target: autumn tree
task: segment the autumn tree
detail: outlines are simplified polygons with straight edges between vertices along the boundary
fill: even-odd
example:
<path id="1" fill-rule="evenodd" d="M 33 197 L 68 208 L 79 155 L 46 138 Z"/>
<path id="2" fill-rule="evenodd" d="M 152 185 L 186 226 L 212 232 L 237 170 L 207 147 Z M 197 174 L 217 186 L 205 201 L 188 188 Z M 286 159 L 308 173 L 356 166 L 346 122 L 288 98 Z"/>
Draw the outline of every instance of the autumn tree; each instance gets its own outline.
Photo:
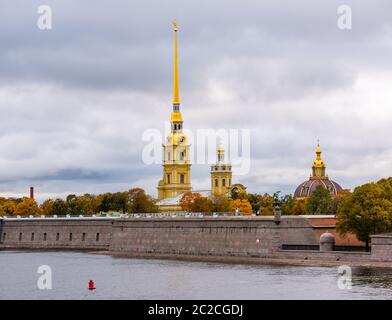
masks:
<path id="1" fill-rule="evenodd" d="M 292 207 L 291 206 L 290 214 L 293 215 L 305 215 L 306 213 L 307 203 L 308 199 L 306 198 L 304 199 L 294 199 L 294 203 Z"/>
<path id="2" fill-rule="evenodd" d="M 188 191 L 184 193 L 179 203 L 182 209 L 183 210 L 187 212 L 192 212 L 192 205 L 195 199 L 199 197 L 201 197 L 200 193 Z"/>
<path id="3" fill-rule="evenodd" d="M 90 194 L 85 194 L 77 197 L 76 202 L 77 207 L 80 208 L 81 214 L 86 215 L 91 215 L 99 212 L 98 209 L 98 205 L 97 200 L 95 196 Z"/>
<path id="4" fill-rule="evenodd" d="M 259 214 L 262 215 L 266 216 L 267 215 L 273 215 L 274 213 L 274 197 L 268 194 L 264 194 L 260 199 L 260 203 Z"/>
<path id="5" fill-rule="evenodd" d="M 194 199 L 193 203 L 191 205 L 191 212 L 212 212 L 214 207 L 212 200 L 207 197 L 202 197 L 202 196 Z"/>
<path id="6" fill-rule="evenodd" d="M 138 213 L 136 212 L 143 213 L 149 213 L 158 212 L 158 207 L 155 202 L 150 195 L 147 195 L 143 189 L 139 188 L 134 188 L 129 190 L 126 194 L 127 204 L 126 204 L 128 211 L 129 212 Z"/>
<path id="7" fill-rule="evenodd" d="M 4 202 L 2 206 L 4 213 L 4 215 L 9 216 L 13 216 L 16 209 L 17 203 L 13 200 L 8 200 Z"/>
<path id="8" fill-rule="evenodd" d="M 30 198 L 24 198 L 24 200 L 17 205 L 15 211 L 14 210 L 14 215 L 27 216 L 32 215 L 34 215 L 32 216 L 41 214 L 41 212 L 35 200 Z"/>
<path id="9" fill-rule="evenodd" d="M 40 207 L 41 211 L 43 215 L 53 215 L 53 210 L 54 200 L 50 199 L 46 200 L 40 205 Z"/>
<path id="10" fill-rule="evenodd" d="M 182 209 L 183 210 L 189 212 L 212 212 L 214 208 L 214 204 L 212 200 L 207 197 L 203 197 L 200 193 L 186 192 L 185 192 L 180 201 L 180 205 Z"/>
<path id="11" fill-rule="evenodd" d="M 231 201 L 226 195 L 223 195 L 219 196 L 215 196 L 212 198 L 213 206 L 212 211 L 215 212 L 229 212 L 229 209 Z"/>
<path id="12" fill-rule="evenodd" d="M 317 186 L 309 198 L 306 208 L 306 213 L 310 215 L 333 214 L 332 207 L 332 198 L 328 190 L 325 188 L 321 186 Z"/>
<path id="13" fill-rule="evenodd" d="M 229 211 L 235 213 L 238 207 L 238 209 L 241 215 L 251 215 L 252 213 L 252 207 L 248 200 L 246 199 L 236 199 L 232 201 L 229 208 L 231 210 Z"/>

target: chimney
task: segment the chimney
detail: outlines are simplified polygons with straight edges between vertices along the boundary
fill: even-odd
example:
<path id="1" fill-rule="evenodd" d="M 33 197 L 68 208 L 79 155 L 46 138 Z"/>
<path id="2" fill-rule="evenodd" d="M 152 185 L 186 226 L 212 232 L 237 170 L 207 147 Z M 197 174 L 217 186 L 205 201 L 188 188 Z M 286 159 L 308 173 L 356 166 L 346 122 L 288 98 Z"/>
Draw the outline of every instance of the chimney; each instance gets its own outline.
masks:
<path id="1" fill-rule="evenodd" d="M 30 198 L 33 199 L 34 199 L 34 187 L 30 187 Z"/>

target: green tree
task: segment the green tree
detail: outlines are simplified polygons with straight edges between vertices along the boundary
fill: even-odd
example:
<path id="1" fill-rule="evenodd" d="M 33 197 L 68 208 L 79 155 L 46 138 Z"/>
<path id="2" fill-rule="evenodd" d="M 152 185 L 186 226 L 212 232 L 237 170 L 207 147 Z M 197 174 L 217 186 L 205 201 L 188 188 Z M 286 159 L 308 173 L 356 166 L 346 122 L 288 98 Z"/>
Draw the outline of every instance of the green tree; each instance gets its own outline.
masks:
<path id="1" fill-rule="evenodd" d="M 247 197 L 249 202 L 252 207 L 252 211 L 255 213 L 259 212 L 261 204 L 261 200 L 262 196 L 260 194 L 256 194 L 248 193 Z"/>
<path id="2" fill-rule="evenodd" d="M 121 212 L 125 213 L 128 209 L 127 203 L 128 201 L 126 192 L 118 192 L 116 193 L 106 193 L 98 196 L 98 210 L 103 212 L 107 212 L 112 211 Z"/>
<path id="3" fill-rule="evenodd" d="M 285 195 L 285 196 L 281 198 L 281 204 L 280 202 L 281 208 L 281 214 L 284 215 L 291 215 L 296 202 L 293 196 L 291 194 L 289 195 Z"/>
<path id="4" fill-rule="evenodd" d="M 327 189 L 321 186 L 317 186 L 315 190 L 314 190 L 307 203 L 306 209 L 306 213 L 310 215 L 331 214 L 333 214 L 332 199 L 331 195 Z"/>
<path id="5" fill-rule="evenodd" d="M 53 201 L 52 208 L 52 214 L 55 215 L 67 215 L 69 211 L 68 212 L 68 207 L 66 202 L 64 200 L 60 199 L 57 199 Z"/>
<path id="6" fill-rule="evenodd" d="M 367 249 L 369 246 L 370 236 L 374 234 L 388 232 L 392 230 L 392 178 L 380 180 L 378 183 L 368 183 L 356 188 L 353 193 L 345 197 L 338 205 L 336 214 L 337 222 L 337 231 L 341 234 L 346 234 L 348 231 L 354 233 L 358 239 L 366 243 Z"/>

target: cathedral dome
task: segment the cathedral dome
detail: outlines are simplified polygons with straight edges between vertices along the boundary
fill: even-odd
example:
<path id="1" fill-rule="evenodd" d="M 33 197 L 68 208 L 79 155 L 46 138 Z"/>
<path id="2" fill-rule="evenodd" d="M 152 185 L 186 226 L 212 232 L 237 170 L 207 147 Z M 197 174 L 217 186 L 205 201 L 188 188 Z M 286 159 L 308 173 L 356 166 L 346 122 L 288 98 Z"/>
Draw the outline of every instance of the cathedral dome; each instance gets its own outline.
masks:
<path id="1" fill-rule="evenodd" d="M 295 191 L 294 196 L 297 197 L 309 197 L 315 190 L 318 186 L 321 186 L 325 188 L 329 191 L 331 195 L 335 195 L 340 191 L 342 190 L 342 187 L 336 182 L 326 177 L 327 178 L 310 178 L 309 180 L 305 181 L 298 186 Z"/>
<path id="2" fill-rule="evenodd" d="M 316 158 L 313 162 L 312 170 L 312 174 L 309 179 L 310 180 L 305 181 L 298 186 L 295 191 L 294 194 L 295 197 L 309 197 L 315 191 L 318 186 L 321 186 L 328 190 L 331 195 L 337 195 L 338 192 L 342 190 L 342 188 L 339 184 L 334 181 L 329 179 L 329 178 L 326 174 L 326 167 L 324 162 L 321 157 L 322 152 L 320 147 L 318 143 L 315 151 L 316 155 Z"/>

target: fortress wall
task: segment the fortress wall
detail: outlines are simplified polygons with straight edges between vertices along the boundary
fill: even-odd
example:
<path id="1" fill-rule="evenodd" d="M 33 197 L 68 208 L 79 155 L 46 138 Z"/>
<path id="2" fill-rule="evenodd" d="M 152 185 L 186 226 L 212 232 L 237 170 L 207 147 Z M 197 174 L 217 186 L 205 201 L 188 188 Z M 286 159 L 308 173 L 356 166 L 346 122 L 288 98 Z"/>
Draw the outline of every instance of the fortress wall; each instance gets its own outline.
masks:
<path id="1" fill-rule="evenodd" d="M 115 221 L 112 241 L 110 247 L 111 251 L 123 252 L 177 254 L 202 255 L 264 256 L 269 256 L 280 247 L 279 231 L 272 219 L 258 219 L 221 217 L 211 218 L 171 218 L 130 220 L 124 219 Z"/>
<path id="2" fill-rule="evenodd" d="M 198 218 L 191 217 L 187 218 L 171 218 L 149 219 L 126 219 L 116 220 L 113 225 L 113 236 L 109 250 L 123 252 L 177 254 L 204 255 L 224 255 L 270 257 L 275 256 L 283 243 L 290 244 L 318 244 L 314 231 L 307 219 L 292 217 L 283 218 L 279 225 L 275 224 L 272 217 L 208 217 Z"/>
<path id="3" fill-rule="evenodd" d="M 111 238 L 112 220 L 74 219 L 57 219 L 53 218 L 43 219 L 38 218 L 36 219 L 3 220 L 2 225 L 1 242 L 3 247 L 10 248 L 52 248 L 99 249 L 108 249 Z"/>
<path id="4" fill-rule="evenodd" d="M 272 217 L 166 217 L 144 218 L 42 218 L 8 219 L 0 220 L 1 248 L 16 249 L 68 249 L 109 250 L 113 252 L 132 253 L 227 256 L 277 258 L 290 259 L 345 261 L 392 261 L 392 235 L 378 235 L 372 237 L 372 253 L 300 251 L 282 250 L 282 244 L 295 245 L 318 245 L 320 224 L 312 225 L 310 217 L 282 217 L 280 224 L 276 224 Z"/>

